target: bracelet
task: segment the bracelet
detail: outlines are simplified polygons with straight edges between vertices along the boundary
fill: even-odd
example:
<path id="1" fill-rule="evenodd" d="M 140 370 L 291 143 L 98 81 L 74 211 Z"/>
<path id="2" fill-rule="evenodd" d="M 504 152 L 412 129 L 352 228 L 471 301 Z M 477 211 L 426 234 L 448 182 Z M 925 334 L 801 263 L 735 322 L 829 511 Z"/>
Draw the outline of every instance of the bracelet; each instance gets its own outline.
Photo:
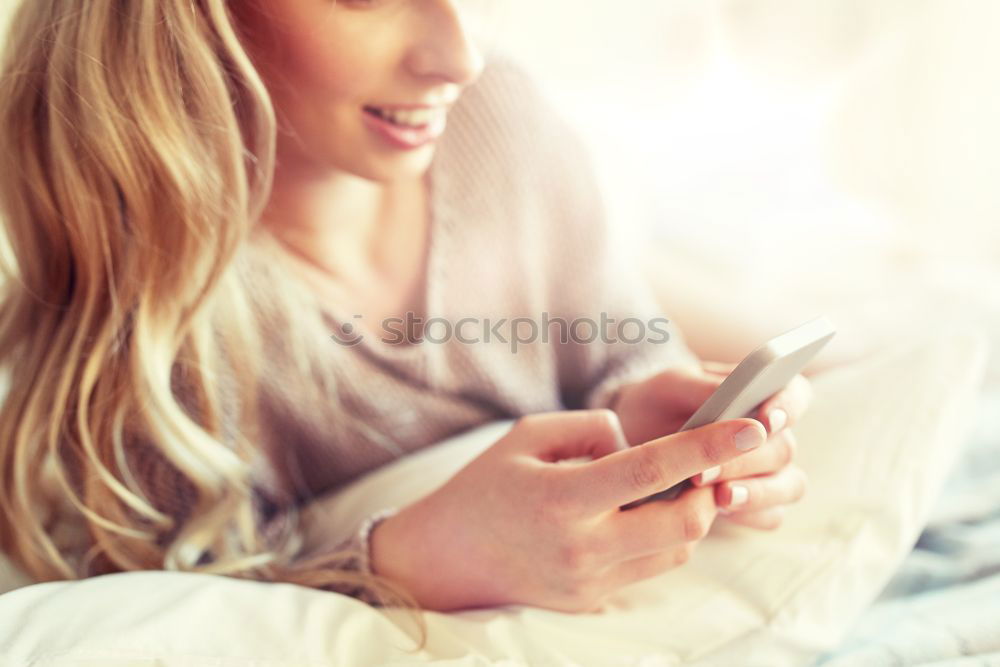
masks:
<path id="1" fill-rule="evenodd" d="M 380 510 L 367 517 L 361 524 L 355 536 L 355 540 L 362 554 L 359 564 L 359 569 L 364 573 L 372 574 L 370 558 L 371 554 L 370 535 L 373 529 L 382 521 L 394 515 L 398 512 L 398 508 L 394 507 L 388 507 Z"/>

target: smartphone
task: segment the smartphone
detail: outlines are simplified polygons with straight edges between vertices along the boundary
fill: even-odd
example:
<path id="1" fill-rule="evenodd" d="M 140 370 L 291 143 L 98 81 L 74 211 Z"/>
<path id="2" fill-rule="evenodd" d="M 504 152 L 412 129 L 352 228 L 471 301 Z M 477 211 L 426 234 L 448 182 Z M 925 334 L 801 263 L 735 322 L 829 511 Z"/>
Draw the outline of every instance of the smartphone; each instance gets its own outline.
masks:
<path id="1" fill-rule="evenodd" d="M 777 336 L 757 348 L 744 358 L 677 432 L 693 429 L 718 421 L 749 417 L 769 398 L 786 386 L 829 341 L 836 334 L 832 324 L 826 317 L 818 317 Z M 672 500 L 693 483 L 688 478 L 665 490 L 623 505 L 619 509 L 626 510 L 653 500 Z"/>

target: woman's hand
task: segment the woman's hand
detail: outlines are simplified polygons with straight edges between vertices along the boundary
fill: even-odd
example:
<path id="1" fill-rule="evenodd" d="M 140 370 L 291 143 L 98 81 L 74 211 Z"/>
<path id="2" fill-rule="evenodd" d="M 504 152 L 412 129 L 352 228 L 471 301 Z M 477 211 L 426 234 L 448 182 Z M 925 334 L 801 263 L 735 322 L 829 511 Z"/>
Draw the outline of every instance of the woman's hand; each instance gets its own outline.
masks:
<path id="1" fill-rule="evenodd" d="M 704 471 L 692 480 L 698 488 L 709 484 L 714 488 L 716 502 L 725 518 L 735 523 L 762 529 L 774 529 L 780 526 L 784 513 L 784 505 L 798 501 L 805 494 L 807 479 L 804 471 L 793 463 L 797 443 L 790 428 L 806 410 L 812 398 L 811 384 L 802 374 L 795 376 L 786 387 L 772 396 L 760 406 L 754 417 L 768 428 L 769 437 L 765 446 L 727 463 Z M 640 382 L 622 387 L 613 406 L 631 443 L 635 444 L 676 431 L 711 394 L 737 365 L 727 363 L 703 362 L 701 369 L 686 367 L 671 368 Z"/>
<path id="2" fill-rule="evenodd" d="M 403 585 L 424 608 L 442 611 L 509 604 L 523 604 L 565 611 L 594 611 L 606 596 L 625 585 L 660 574 L 685 562 L 713 523 L 717 510 L 712 487 L 690 488 L 673 501 L 650 502 L 624 512 L 618 508 L 714 466 L 724 466 L 747 452 L 737 446 L 761 446 L 767 434 L 759 423 L 750 419 L 729 420 L 650 441 L 641 447 L 629 448 L 616 415 L 607 409 L 534 414 L 519 419 L 510 431 L 436 490 L 378 525 L 372 534 L 372 570 Z M 563 461 L 590 456 L 590 461 Z"/>

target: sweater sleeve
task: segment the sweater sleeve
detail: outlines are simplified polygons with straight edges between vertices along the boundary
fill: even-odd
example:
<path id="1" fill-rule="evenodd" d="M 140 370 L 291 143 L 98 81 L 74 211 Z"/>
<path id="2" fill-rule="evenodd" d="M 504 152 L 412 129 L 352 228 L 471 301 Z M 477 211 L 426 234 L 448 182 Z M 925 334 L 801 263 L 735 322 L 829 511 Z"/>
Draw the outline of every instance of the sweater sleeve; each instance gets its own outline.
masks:
<path id="1" fill-rule="evenodd" d="M 605 341 L 591 343 L 585 351 L 578 351 L 579 365 L 567 382 L 563 400 L 569 408 L 580 407 L 587 409 L 608 408 L 612 406 L 620 388 L 625 385 L 645 379 L 667 368 L 683 365 L 698 366 L 699 360 L 687 345 L 680 329 L 661 311 L 649 287 L 635 269 L 635 264 L 616 256 L 605 248 L 596 248 L 591 265 L 601 267 L 600 275 L 608 282 L 594 285 L 595 292 L 605 289 L 605 300 L 596 319 L 607 313 L 609 323 Z"/>
<path id="2" fill-rule="evenodd" d="M 634 244 L 627 243 L 626 225 L 609 215 L 591 153 L 578 131 L 538 89 L 526 83 L 523 106 L 538 129 L 540 146 L 537 175 L 539 190 L 545 193 L 549 224 L 546 240 L 548 303 L 569 322 L 582 319 L 560 342 L 556 354 L 562 401 L 568 409 L 610 408 L 619 388 L 676 365 L 699 365 L 700 361 L 687 344 L 681 331 L 660 308 L 640 269 Z"/>

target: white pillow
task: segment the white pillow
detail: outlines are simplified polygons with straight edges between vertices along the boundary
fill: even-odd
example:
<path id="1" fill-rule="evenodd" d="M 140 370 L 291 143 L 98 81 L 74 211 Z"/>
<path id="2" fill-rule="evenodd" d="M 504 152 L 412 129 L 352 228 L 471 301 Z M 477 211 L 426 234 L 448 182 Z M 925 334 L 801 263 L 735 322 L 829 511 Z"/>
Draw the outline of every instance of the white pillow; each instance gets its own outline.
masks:
<path id="1" fill-rule="evenodd" d="M 781 529 L 770 532 L 717 523 L 687 565 L 620 590 L 601 614 L 569 614 L 521 606 L 448 613 L 424 612 L 431 637 L 419 660 L 445 665 L 504 664 L 801 665 L 837 644 L 860 612 L 873 601 L 916 539 L 967 434 L 976 392 L 985 366 L 986 344 L 982 333 L 958 331 L 926 338 L 814 377 L 815 401 L 795 430 L 800 442 L 798 462 L 810 475 L 809 493 L 790 508 Z M 0 653 L 10 665 L 124 665 L 149 664 L 200 667 L 227 665 L 386 664 L 410 661 L 415 632 L 402 615 L 399 626 L 353 598 L 281 584 L 256 583 L 206 575 L 144 572 L 111 575 L 85 581 L 37 584 L 0 596 Z M 379 469 L 316 505 L 309 520 L 325 522 L 333 536 L 347 535 L 360 517 L 384 505 L 409 502 L 437 486 L 506 431 L 511 422 L 491 424 Z"/>

